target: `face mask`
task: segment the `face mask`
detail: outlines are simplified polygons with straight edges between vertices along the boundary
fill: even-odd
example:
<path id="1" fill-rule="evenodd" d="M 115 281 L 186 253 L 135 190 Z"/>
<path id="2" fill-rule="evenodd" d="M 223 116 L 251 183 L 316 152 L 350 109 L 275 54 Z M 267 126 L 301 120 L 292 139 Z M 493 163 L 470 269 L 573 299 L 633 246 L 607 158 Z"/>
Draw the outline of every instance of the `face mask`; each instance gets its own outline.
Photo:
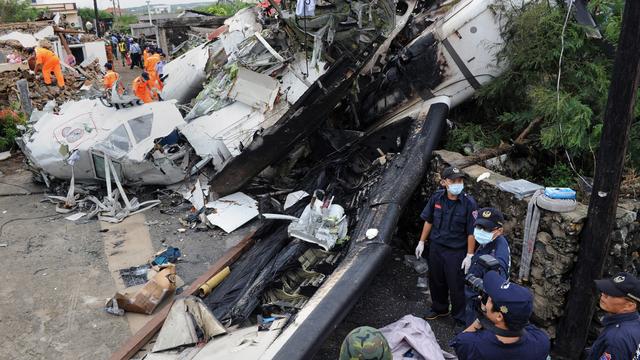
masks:
<path id="1" fill-rule="evenodd" d="M 460 194 L 463 190 L 464 188 L 464 184 L 460 183 L 458 184 L 452 184 L 448 185 L 448 189 L 449 193 L 456 196 Z"/>
<path id="2" fill-rule="evenodd" d="M 484 245 L 488 244 L 489 243 L 493 240 L 493 233 L 482 230 L 478 228 L 476 228 L 475 227 L 473 236 L 474 235 L 475 239 L 479 244 Z"/>

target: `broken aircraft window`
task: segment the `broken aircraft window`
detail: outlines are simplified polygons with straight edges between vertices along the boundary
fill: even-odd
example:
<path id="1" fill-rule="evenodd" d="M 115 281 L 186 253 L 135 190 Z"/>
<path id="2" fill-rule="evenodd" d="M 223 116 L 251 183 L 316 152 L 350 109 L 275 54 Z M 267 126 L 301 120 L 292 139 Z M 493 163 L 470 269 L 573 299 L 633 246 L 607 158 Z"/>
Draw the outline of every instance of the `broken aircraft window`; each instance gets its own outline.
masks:
<path id="1" fill-rule="evenodd" d="M 96 179 L 106 180 L 105 165 L 105 161 L 103 156 L 93 153 L 91 154 L 94 167 L 95 175 Z M 118 178 L 121 179 L 123 178 L 122 173 L 122 167 L 120 163 L 116 161 L 112 160 L 113 165 L 116 171 Z"/>
<path id="2" fill-rule="evenodd" d="M 153 122 L 153 114 L 148 114 L 129 120 L 128 124 L 131 130 L 133 136 L 137 144 L 151 135 L 151 133 Z"/>
<path id="3" fill-rule="evenodd" d="M 131 141 L 130 143 L 129 137 L 124 125 L 120 125 L 116 130 L 111 133 L 107 139 L 106 143 L 110 144 L 114 147 L 124 152 L 128 152 L 131 146 Z"/>

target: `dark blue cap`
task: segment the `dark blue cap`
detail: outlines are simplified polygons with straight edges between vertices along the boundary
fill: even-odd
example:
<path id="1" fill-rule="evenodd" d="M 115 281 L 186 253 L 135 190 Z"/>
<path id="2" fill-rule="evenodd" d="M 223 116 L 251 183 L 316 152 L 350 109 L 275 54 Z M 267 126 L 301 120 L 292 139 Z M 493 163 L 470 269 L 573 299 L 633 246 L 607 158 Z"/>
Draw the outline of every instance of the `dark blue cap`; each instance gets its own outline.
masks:
<path id="1" fill-rule="evenodd" d="M 500 276 L 498 272 L 494 271 L 490 271 L 485 274 L 483 280 L 485 291 L 492 299 L 494 311 L 500 311 L 503 315 L 510 323 L 524 327 L 528 322 L 533 310 L 533 297 L 530 291 L 526 288 L 514 283 L 512 283 Z"/>
<path id="2" fill-rule="evenodd" d="M 626 272 L 620 272 L 613 278 L 597 280 L 595 282 L 598 289 L 608 295 L 615 297 L 627 297 L 639 303 L 640 303 L 640 280 L 635 277 L 631 274 Z"/>
<path id="3" fill-rule="evenodd" d="M 502 213 L 498 210 L 494 208 L 480 208 L 475 215 L 476 219 L 474 225 L 475 226 L 479 225 L 487 229 L 493 230 L 491 229 L 502 227 L 504 222 L 504 218 Z"/>
<path id="4" fill-rule="evenodd" d="M 466 177 L 466 174 L 464 173 L 458 168 L 454 166 L 451 166 L 444 169 L 441 174 L 442 179 L 453 179 Z"/>

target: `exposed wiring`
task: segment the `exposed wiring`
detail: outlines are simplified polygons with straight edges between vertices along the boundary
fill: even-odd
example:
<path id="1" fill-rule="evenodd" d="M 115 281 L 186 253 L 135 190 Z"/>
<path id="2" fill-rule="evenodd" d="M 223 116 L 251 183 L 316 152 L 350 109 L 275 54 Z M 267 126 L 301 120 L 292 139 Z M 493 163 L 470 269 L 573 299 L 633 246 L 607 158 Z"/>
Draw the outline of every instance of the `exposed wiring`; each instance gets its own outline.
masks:
<path id="1" fill-rule="evenodd" d="M 556 89 L 557 102 L 556 105 L 556 117 L 559 117 L 560 99 L 560 86 L 562 70 L 562 63 L 565 46 L 565 34 L 568 23 L 569 18 L 571 14 L 572 7 L 575 0 L 568 0 L 568 6 L 561 34 L 561 48 L 558 65 L 558 71 Z M 572 170 L 585 184 L 589 184 L 586 178 L 583 177 L 577 170 L 570 155 L 566 149 L 566 145 L 564 137 L 562 125 L 562 121 L 558 120 L 559 133 L 564 153 Z M 594 161 L 594 168 L 595 166 L 595 159 Z"/>

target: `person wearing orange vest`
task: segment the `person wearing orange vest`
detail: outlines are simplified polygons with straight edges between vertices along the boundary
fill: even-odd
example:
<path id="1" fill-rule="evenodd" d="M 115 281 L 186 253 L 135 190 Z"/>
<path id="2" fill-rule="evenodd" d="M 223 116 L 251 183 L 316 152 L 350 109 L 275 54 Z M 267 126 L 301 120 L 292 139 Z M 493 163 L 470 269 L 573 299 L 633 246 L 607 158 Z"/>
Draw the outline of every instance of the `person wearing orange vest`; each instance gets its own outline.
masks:
<path id="1" fill-rule="evenodd" d="M 114 83 L 119 80 L 120 77 L 119 74 L 112 70 L 113 69 L 113 65 L 112 64 L 107 62 L 104 66 L 107 72 L 106 73 L 103 79 L 103 81 L 104 87 L 106 91 L 110 91 L 112 88 Z M 124 92 L 122 85 L 118 85 L 118 93 L 121 94 Z"/>
<path id="2" fill-rule="evenodd" d="M 45 84 L 50 85 L 51 83 L 51 73 L 54 73 L 58 87 L 63 88 L 65 83 L 60 63 L 60 58 L 51 51 L 45 48 L 39 47 L 35 48 L 27 48 L 27 52 L 31 57 L 35 57 L 35 69 L 36 73 L 41 67 Z"/>
<path id="3" fill-rule="evenodd" d="M 145 68 L 145 71 L 149 74 L 151 86 L 159 91 L 162 91 L 163 87 L 162 83 L 160 79 L 156 70 L 156 66 L 161 60 L 160 54 L 152 50 L 152 54 L 148 57 L 144 64 Z"/>
<path id="4" fill-rule="evenodd" d="M 146 65 L 148 57 L 151 55 L 151 49 L 148 45 L 144 50 L 142 55 L 143 61 L 143 67 L 145 67 L 146 69 Z"/>
<path id="5" fill-rule="evenodd" d="M 155 94 L 152 90 L 150 84 L 149 76 L 147 72 L 142 72 L 141 76 L 135 78 L 132 84 L 132 88 L 135 95 L 139 98 L 145 103 L 150 103 L 157 99 Z"/>

